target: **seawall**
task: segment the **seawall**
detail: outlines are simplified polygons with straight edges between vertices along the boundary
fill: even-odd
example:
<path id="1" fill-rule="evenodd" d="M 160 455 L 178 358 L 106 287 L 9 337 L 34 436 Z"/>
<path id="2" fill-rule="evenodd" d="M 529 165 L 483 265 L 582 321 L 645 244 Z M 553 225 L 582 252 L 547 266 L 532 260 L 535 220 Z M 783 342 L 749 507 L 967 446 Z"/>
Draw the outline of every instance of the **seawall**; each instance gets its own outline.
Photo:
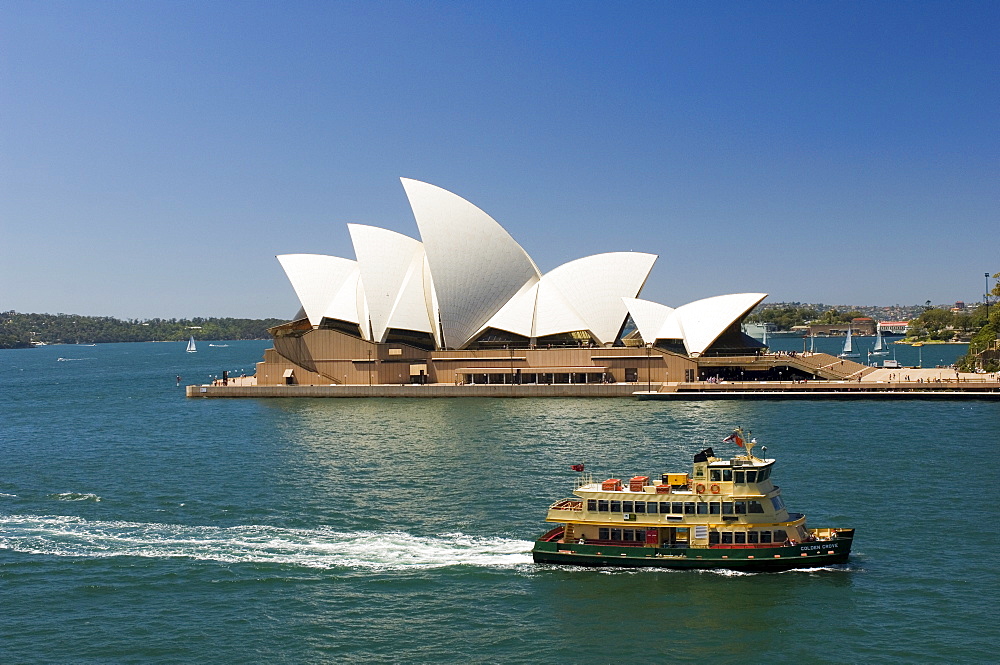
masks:
<path id="1" fill-rule="evenodd" d="M 630 384 L 578 384 L 532 385 L 491 384 L 479 385 L 454 385 L 446 384 L 412 385 L 385 384 L 379 385 L 336 385 L 322 386 L 310 385 L 248 386 L 190 385 L 186 387 L 186 397 L 217 398 L 263 398 L 306 397 L 345 398 L 380 397 L 407 398 L 501 397 L 630 397 L 640 387 L 645 388 L 645 384 L 640 385 Z"/>

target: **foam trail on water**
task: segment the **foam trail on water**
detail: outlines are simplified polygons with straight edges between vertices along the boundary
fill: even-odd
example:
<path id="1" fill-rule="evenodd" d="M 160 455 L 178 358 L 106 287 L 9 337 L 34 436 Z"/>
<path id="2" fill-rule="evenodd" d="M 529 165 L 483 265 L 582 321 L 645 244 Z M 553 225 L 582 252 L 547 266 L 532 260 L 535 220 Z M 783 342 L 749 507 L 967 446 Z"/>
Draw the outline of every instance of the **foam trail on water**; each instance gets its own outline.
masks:
<path id="1" fill-rule="evenodd" d="M 101 501 L 101 497 L 95 494 L 89 493 L 63 492 L 65 493 L 60 493 L 48 495 L 51 498 L 66 501 L 90 501 L 99 502 Z"/>
<path id="2" fill-rule="evenodd" d="M 431 537 L 420 537 L 401 532 L 345 532 L 328 529 L 291 529 L 267 526 L 214 527 L 116 521 L 89 521 L 77 517 L 15 515 L 0 517 L 0 549 L 26 553 L 89 558 L 124 556 L 159 558 L 185 558 L 232 563 L 276 563 L 318 568 L 350 568 L 391 570 L 433 568 L 460 565 L 491 567 L 509 567 L 531 562 L 531 542 L 504 538 L 483 538 L 454 533 Z"/>

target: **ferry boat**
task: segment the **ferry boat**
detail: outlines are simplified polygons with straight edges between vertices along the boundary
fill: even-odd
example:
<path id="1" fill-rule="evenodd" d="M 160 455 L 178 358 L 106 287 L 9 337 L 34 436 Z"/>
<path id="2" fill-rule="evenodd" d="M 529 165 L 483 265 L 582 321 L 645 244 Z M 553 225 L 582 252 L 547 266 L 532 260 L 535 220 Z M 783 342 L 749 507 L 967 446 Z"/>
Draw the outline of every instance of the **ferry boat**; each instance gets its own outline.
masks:
<path id="1" fill-rule="evenodd" d="M 614 478 L 597 483 L 586 477 L 574 492 L 574 498 L 563 499 L 551 505 L 545 520 L 559 525 L 540 537 L 531 550 L 536 563 L 589 566 L 656 567 L 686 569 L 721 568 L 742 571 L 776 571 L 847 563 L 855 533 L 853 528 L 807 528 L 805 515 L 786 510 L 779 487 L 771 481 L 775 460 L 758 458 L 752 452 L 757 443 L 738 428 L 722 441 L 738 445 L 743 452 L 730 458 L 716 457 L 712 447 L 695 454 L 691 473 L 665 473 L 655 481 L 644 475 L 634 476 L 626 483 Z M 583 472 L 583 465 L 573 465 L 575 471 Z"/>

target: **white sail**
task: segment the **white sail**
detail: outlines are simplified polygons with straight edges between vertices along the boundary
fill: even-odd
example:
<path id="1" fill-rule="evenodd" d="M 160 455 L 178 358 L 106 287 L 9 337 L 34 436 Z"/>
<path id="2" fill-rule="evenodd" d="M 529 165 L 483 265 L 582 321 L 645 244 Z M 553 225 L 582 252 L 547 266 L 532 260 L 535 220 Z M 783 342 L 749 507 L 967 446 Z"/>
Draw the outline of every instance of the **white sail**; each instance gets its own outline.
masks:
<path id="1" fill-rule="evenodd" d="M 887 355 L 888 353 L 884 345 L 884 344 L 881 332 L 881 328 L 877 328 L 877 333 L 876 342 L 874 347 L 872 351 L 872 355 Z"/>
<path id="2" fill-rule="evenodd" d="M 193 336 L 191 336 L 188 343 L 186 348 L 187 352 L 191 353 L 197 351 L 195 342 Z"/>
<path id="3" fill-rule="evenodd" d="M 848 327 L 847 333 L 843 349 L 841 354 L 839 354 L 839 357 L 859 357 L 859 354 L 853 353 L 852 340 L 852 331 L 850 327 Z"/>

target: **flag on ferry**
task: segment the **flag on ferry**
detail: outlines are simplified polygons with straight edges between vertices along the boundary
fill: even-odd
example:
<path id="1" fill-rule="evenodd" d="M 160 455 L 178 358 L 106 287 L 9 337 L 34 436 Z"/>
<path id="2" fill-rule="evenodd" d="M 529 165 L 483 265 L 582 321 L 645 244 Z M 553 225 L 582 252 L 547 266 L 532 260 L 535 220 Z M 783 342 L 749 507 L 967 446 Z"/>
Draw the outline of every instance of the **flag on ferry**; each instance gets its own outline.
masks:
<path id="1" fill-rule="evenodd" d="M 744 442 L 740 435 L 739 429 L 737 430 L 723 440 L 723 442 L 731 442 L 735 443 L 738 447 L 744 447 Z"/>
<path id="2" fill-rule="evenodd" d="M 573 471 L 579 472 L 583 472 L 586 465 L 582 464 L 575 464 L 570 466 Z"/>

